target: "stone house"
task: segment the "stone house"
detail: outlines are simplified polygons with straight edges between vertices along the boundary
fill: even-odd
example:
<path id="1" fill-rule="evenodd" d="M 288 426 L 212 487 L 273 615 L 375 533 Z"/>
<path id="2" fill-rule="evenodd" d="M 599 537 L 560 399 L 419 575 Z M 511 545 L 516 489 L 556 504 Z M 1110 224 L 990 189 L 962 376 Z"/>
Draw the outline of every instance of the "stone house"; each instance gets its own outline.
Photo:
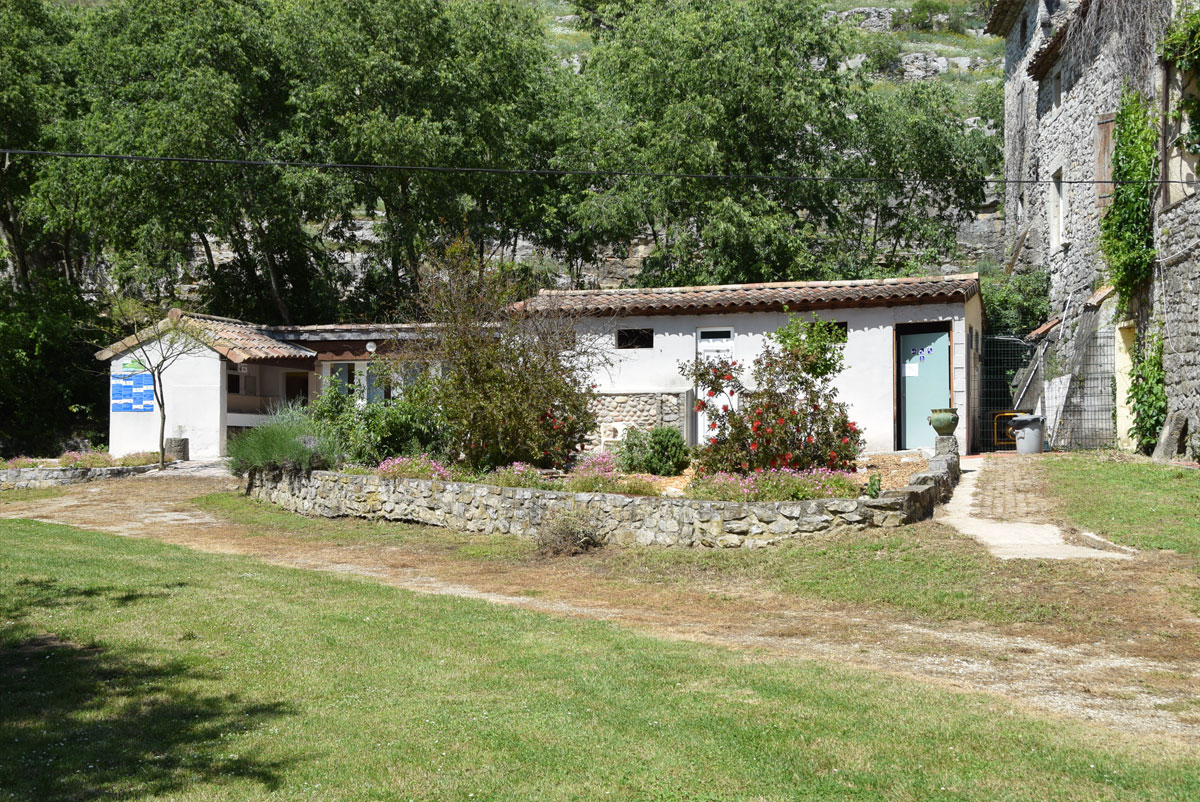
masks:
<path id="1" fill-rule="evenodd" d="M 1042 409 L 1050 415 L 1093 403 L 1116 421 L 1113 433 L 1122 445 L 1131 445 L 1126 434 L 1132 421 L 1126 398 L 1132 353 L 1139 335 L 1162 323 L 1169 404 L 1178 426 L 1190 418 L 1196 432 L 1200 407 L 1200 260 L 1197 248 L 1200 201 L 1195 200 L 1194 161 L 1176 145 L 1183 131 L 1173 112 L 1193 81 L 1160 59 L 1159 44 L 1181 0 L 997 0 L 985 31 L 1005 38 L 1005 236 L 1010 270 L 1046 269 L 1051 274 L 1051 321 L 1037 333 L 1044 338 L 1038 353 L 1044 361 L 1045 393 Z M 1160 155 L 1162 183 L 1154 195 L 1154 230 L 1159 257 L 1152 282 L 1127 310 L 1119 311 L 1115 295 L 1106 289 L 1106 266 L 1099 246 L 1100 222 L 1111 196 L 1114 119 L 1125 87 L 1138 91 L 1151 102 L 1161 127 Z M 1112 379 L 1099 382 L 1106 370 Z"/>

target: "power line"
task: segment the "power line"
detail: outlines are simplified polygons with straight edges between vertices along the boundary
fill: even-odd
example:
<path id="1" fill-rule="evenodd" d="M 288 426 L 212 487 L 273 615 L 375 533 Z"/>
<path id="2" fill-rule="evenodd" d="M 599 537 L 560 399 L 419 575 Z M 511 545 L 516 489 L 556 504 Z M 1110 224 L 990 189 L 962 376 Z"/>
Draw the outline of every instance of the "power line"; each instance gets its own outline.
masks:
<path id="1" fill-rule="evenodd" d="M 415 173 L 520 175 L 534 176 L 636 178 L 741 181 L 772 181 L 798 183 L 832 183 L 855 184 L 888 183 L 901 184 L 924 183 L 978 183 L 992 185 L 1113 185 L 1140 184 L 1153 185 L 1170 184 L 1191 185 L 1183 180 L 1106 181 L 1097 179 L 1076 179 L 1066 180 L 943 177 L 929 178 L 899 177 L 809 176 L 766 174 L 742 174 L 539 168 L 517 168 L 322 162 L 290 160 L 257 160 L 222 158 L 71 152 L 0 148 L 0 154 L 7 156 L 28 156 L 42 158 L 85 159 L 130 162 L 172 163 L 256 167 L 278 167 L 333 170 L 389 171 Z"/>

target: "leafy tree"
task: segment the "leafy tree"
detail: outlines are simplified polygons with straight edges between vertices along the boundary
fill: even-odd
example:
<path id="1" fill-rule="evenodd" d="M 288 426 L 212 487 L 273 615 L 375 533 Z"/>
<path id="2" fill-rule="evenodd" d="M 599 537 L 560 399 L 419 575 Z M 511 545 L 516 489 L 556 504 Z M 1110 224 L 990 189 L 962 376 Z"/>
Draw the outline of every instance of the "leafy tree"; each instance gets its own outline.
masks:
<path id="1" fill-rule="evenodd" d="M 99 326 L 94 311 L 64 279 L 42 280 L 36 292 L 24 292 L 0 283 L 0 373 L 6 380 L 0 383 L 0 455 L 28 454 L 39 456 L 59 453 L 72 437 L 95 442 L 106 438 L 106 376 L 93 358 L 88 335 L 97 336 L 93 327 Z"/>
<path id="2" fill-rule="evenodd" d="M 576 334 L 576 317 L 551 307 L 529 314 L 516 313 L 511 304 L 525 296 L 525 286 L 504 270 L 479 272 L 473 245 L 458 239 L 433 265 L 422 296 L 421 316 L 435 323 L 421 339 L 397 341 L 387 350 L 402 363 L 394 373 L 413 361 L 437 366 L 434 391 L 446 423 L 447 452 L 458 455 L 473 469 L 494 468 L 520 461 L 539 466 L 565 466 L 582 446 L 595 426 L 590 378 L 599 356 L 596 340 Z"/>
<path id="3" fill-rule="evenodd" d="M 954 249 L 954 225 L 983 199 L 982 181 L 1000 159 L 996 142 L 958 121 L 964 116 L 947 88 L 922 85 L 869 93 L 858 74 L 840 69 L 860 37 L 827 17 L 822 6 L 811 0 L 668 0 L 662 3 L 630 3 L 584 64 L 578 101 L 567 108 L 559 164 L 617 171 L 884 179 L 881 183 L 757 179 L 724 180 L 629 177 L 571 182 L 561 205 L 570 208 L 577 244 L 587 249 L 586 232 L 600 232 L 599 242 L 620 242 L 648 231 L 655 245 L 640 280 L 651 285 L 715 283 L 846 277 L 891 270 L 932 253 L 943 257 Z"/>
<path id="4" fill-rule="evenodd" d="M 154 287 L 168 297 L 179 279 L 186 276 L 193 253 L 203 253 L 200 271 L 216 312 L 286 322 L 332 313 L 334 276 L 304 224 L 325 217 L 327 179 L 309 171 L 202 164 L 89 161 L 64 164 L 44 194 L 52 202 L 80 187 L 85 191 L 77 203 L 56 203 L 55 225 L 72 219 L 104 238 L 118 282 Z M 81 149 L 106 153 L 246 159 L 276 159 L 291 122 L 288 88 L 274 45 L 269 4 L 255 0 L 118 0 L 88 14 L 71 48 L 84 111 L 66 127 L 66 136 Z M 223 243 L 233 252 L 232 261 L 218 262 L 212 251 L 212 241 Z"/>
<path id="5" fill-rule="evenodd" d="M 56 147 L 54 123 L 66 113 L 66 91 L 69 75 L 60 56 L 72 30 L 67 15 L 38 0 L 5 0 L 0 15 L 0 141 L 8 148 L 38 150 Z M 57 238 L 48 230 L 34 199 L 34 188 L 40 176 L 43 164 L 29 157 L 9 157 L 0 164 L 0 263 L 7 262 L 15 288 L 27 292 L 36 288 L 43 272 L 47 278 L 59 276 L 76 283 L 81 266 L 78 243 L 71 243 L 69 230 Z"/>
<path id="6" fill-rule="evenodd" d="M 312 146 L 311 156 L 342 162 L 479 168 L 547 166 L 551 150 L 547 88 L 555 71 L 541 21 L 528 5 L 502 0 L 297 0 L 282 14 L 280 27 L 297 115 L 296 137 Z M 346 172 L 336 208 L 337 234 L 348 234 L 360 219 L 376 220 L 377 243 L 365 242 L 362 247 L 373 257 L 360 297 L 376 309 L 412 311 L 426 251 L 442 246 L 464 230 L 477 246 L 477 260 L 482 265 L 492 248 L 500 256 L 523 234 L 534 232 L 541 217 L 543 178 L 479 173 L 364 171 Z"/>
<path id="7" fill-rule="evenodd" d="M 1028 272 L 1008 274 L 997 271 L 981 271 L 981 293 L 989 334 L 1024 336 L 1046 321 L 1050 313 L 1049 295 L 1050 285 L 1049 272 L 1037 269 Z"/>

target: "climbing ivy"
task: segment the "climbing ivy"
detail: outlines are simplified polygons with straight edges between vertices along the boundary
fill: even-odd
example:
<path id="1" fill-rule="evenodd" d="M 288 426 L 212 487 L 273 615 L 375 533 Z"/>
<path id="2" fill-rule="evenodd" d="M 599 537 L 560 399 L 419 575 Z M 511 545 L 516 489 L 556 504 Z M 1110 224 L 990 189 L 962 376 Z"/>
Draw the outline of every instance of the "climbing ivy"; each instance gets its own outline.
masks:
<path id="1" fill-rule="evenodd" d="M 1172 63 L 1185 74 L 1200 75 L 1200 9 L 1183 10 L 1172 22 L 1165 33 L 1160 52 L 1164 60 Z M 1179 142 L 1180 147 L 1192 154 L 1200 154 L 1200 96 L 1192 95 L 1180 97 L 1176 113 L 1189 122 L 1189 130 L 1184 132 Z"/>
<path id="2" fill-rule="evenodd" d="M 1163 362 L 1164 344 L 1160 328 L 1143 335 L 1133 359 L 1128 399 L 1134 421 L 1129 433 L 1138 450 L 1148 453 L 1156 446 L 1167 413 L 1167 400 Z"/>
<path id="3" fill-rule="evenodd" d="M 1124 308 L 1151 275 L 1156 256 L 1153 244 L 1152 200 L 1158 169 L 1157 156 L 1157 132 L 1147 103 L 1138 92 L 1127 89 L 1123 94 L 1115 122 L 1112 178 L 1114 185 L 1111 204 L 1101 221 L 1100 247 L 1108 265 L 1111 279 Z"/>

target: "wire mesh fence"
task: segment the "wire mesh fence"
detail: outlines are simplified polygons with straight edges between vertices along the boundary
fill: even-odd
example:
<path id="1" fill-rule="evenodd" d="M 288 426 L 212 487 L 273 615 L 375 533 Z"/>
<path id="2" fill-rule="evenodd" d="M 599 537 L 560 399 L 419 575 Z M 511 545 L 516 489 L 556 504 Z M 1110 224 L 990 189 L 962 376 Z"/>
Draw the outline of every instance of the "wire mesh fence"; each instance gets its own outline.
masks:
<path id="1" fill-rule="evenodd" d="M 980 452 L 1014 451 L 1017 443 L 1008 435 L 1008 424 L 1016 414 L 1033 412 L 1041 391 L 1041 360 L 1036 359 L 1040 349 L 1023 339 L 1009 336 L 985 336 L 983 340 L 979 394 L 977 404 L 975 442 Z"/>
<path id="2" fill-rule="evenodd" d="M 1047 340 L 1037 346 L 1019 338 L 1006 336 L 986 336 L 983 341 L 974 441 L 981 452 L 1014 451 L 1016 442 L 1009 434 L 1008 425 L 1016 415 L 1037 413 L 1045 416 L 1045 442 L 1051 448 L 1057 450 L 1080 450 L 1110 448 L 1117 445 L 1115 400 L 1114 331 L 1110 328 L 1088 331 L 1086 326 L 1065 359 L 1055 353 L 1054 346 Z"/>

